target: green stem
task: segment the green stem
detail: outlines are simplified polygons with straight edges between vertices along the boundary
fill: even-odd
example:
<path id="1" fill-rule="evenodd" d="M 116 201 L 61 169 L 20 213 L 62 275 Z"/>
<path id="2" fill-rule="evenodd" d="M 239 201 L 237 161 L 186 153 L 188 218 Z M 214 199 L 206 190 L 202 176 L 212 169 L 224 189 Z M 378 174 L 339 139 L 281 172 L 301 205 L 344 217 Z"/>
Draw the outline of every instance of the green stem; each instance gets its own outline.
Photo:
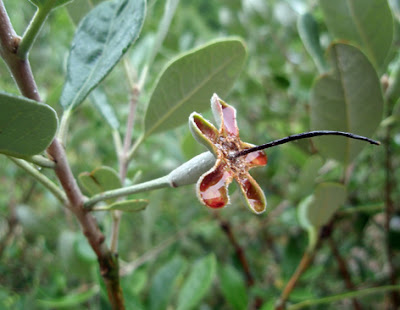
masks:
<path id="1" fill-rule="evenodd" d="M 47 17 L 53 8 L 53 1 L 49 1 L 43 6 L 37 7 L 36 12 L 26 30 L 22 38 L 18 48 L 17 54 L 19 58 L 23 59 L 27 59 L 29 52 L 39 33 Z"/>
<path id="2" fill-rule="evenodd" d="M 61 142 L 65 147 L 66 144 L 66 140 L 68 132 L 69 123 L 70 117 L 72 113 L 72 109 L 68 108 L 70 109 L 65 110 L 61 118 L 58 135 L 58 137 Z"/>
<path id="3" fill-rule="evenodd" d="M 296 310 L 316 305 L 330 303 L 338 301 L 345 299 L 359 297 L 366 295 L 398 290 L 400 289 L 400 285 L 387 285 L 389 286 L 384 286 L 365 289 L 354 291 L 336 295 L 326 297 L 318 299 L 308 300 L 292 305 L 287 307 L 288 310 Z"/>
<path id="4" fill-rule="evenodd" d="M 135 141 L 134 145 L 131 148 L 128 153 L 128 162 L 132 160 L 134 154 L 139 145 L 144 141 L 145 137 L 145 135 L 143 134 Z"/>
<path id="5" fill-rule="evenodd" d="M 32 165 L 21 159 L 13 158 L 15 157 L 8 156 L 9 159 L 24 170 L 42 184 L 64 205 L 67 205 L 68 201 L 63 191 L 44 175 L 34 168 Z"/>
<path id="6" fill-rule="evenodd" d="M 25 160 L 43 168 L 52 168 L 52 170 L 55 166 L 55 163 L 51 160 L 50 160 L 43 156 L 39 155 L 36 155 L 29 157 L 23 159 Z"/>
<path id="7" fill-rule="evenodd" d="M 114 190 L 107 191 L 96 195 L 91 198 L 84 203 L 84 208 L 89 210 L 97 203 L 108 199 L 121 197 L 133 194 L 142 192 L 149 191 L 161 188 L 169 187 L 170 185 L 169 176 L 165 176 L 159 178 L 142 183 Z"/>

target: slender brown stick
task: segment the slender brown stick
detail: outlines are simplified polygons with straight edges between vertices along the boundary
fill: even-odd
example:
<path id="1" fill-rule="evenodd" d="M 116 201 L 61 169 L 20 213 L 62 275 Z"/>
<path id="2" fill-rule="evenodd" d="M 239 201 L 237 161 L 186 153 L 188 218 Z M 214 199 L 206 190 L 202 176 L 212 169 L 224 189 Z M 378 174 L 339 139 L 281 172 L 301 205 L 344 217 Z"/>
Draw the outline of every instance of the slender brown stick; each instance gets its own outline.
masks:
<path id="1" fill-rule="evenodd" d="M 390 144 L 391 141 L 392 129 L 390 125 L 386 130 L 385 145 L 385 168 L 386 174 L 384 196 L 385 194 L 385 219 L 384 226 L 386 238 L 385 246 L 385 250 L 388 264 L 389 268 L 389 272 L 390 284 L 394 285 L 397 284 L 397 271 L 394 262 L 394 256 L 395 254 L 392 249 L 390 243 L 390 222 L 395 210 L 394 202 L 392 198 L 392 194 L 394 186 L 393 174 L 392 155 L 392 150 Z M 390 298 L 394 310 L 400 308 L 400 295 L 398 291 L 390 291 Z"/>
<path id="2" fill-rule="evenodd" d="M 275 310 L 281 310 L 285 309 L 285 305 L 291 293 L 295 287 L 301 275 L 306 271 L 313 259 L 314 253 L 309 251 L 310 250 L 306 250 L 303 255 L 302 259 L 297 267 L 295 272 L 292 276 L 289 281 L 286 285 L 280 297 L 278 305 L 275 308 Z"/>
<path id="3" fill-rule="evenodd" d="M 12 189 L 11 197 L 9 203 L 9 214 L 7 218 L 7 220 L 8 228 L 6 233 L 2 238 L 0 241 L 0 259 L 2 255 L 7 246 L 9 245 L 13 238 L 16 227 L 18 223 L 18 220 L 16 212 L 16 202 L 14 198 L 14 192 Z"/>
<path id="4" fill-rule="evenodd" d="M 235 250 L 235 252 L 241 264 L 244 275 L 246 282 L 247 287 L 251 287 L 256 283 L 250 269 L 250 267 L 243 248 L 239 243 L 236 238 L 229 222 L 226 220 L 221 219 L 218 213 L 214 213 L 216 219 L 217 219 L 222 230 L 227 236 L 229 241 Z M 256 297 L 252 305 L 251 304 L 251 309 L 259 309 L 262 305 L 262 300 L 260 297 Z"/>
<path id="5" fill-rule="evenodd" d="M 325 130 L 320 130 L 318 131 L 314 131 L 306 132 L 298 134 L 291 135 L 287 137 L 272 141 L 265 144 L 246 149 L 231 155 L 231 158 L 235 158 L 257 151 L 283 144 L 293 141 L 308 138 L 319 136 L 333 135 L 338 136 L 342 136 L 353 139 L 365 141 L 375 145 L 380 145 L 380 142 L 369 138 L 351 133 L 339 131 Z"/>
<path id="6" fill-rule="evenodd" d="M 124 309 L 124 301 L 120 285 L 119 278 L 118 258 L 110 252 L 105 243 L 105 239 L 99 228 L 95 218 L 83 208 L 84 198 L 78 186 L 70 168 L 64 149 L 57 139 L 54 139 L 46 151 L 55 163 L 54 170 L 67 196 L 69 203 L 67 206 L 77 218 L 79 222 L 83 232 L 92 248 L 97 255 L 101 274 L 105 282 L 110 302 L 113 309 Z M 17 53 L 19 38 L 16 34 L 12 26 L 6 11 L 2 0 L 0 0 L 0 54 L 5 61 L 22 94 L 26 97 L 37 101 L 41 101 L 37 87 L 28 60 L 23 60 L 18 58 Z"/>
<path id="7" fill-rule="evenodd" d="M 328 239 L 328 242 L 332 252 L 337 262 L 340 273 L 342 276 L 346 285 L 346 288 L 350 291 L 354 291 L 357 289 L 356 288 L 351 279 L 351 276 L 346 263 L 345 261 L 340 254 L 335 241 L 332 236 L 331 234 Z M 361 304 L 358 302 L 356 298 L 352 298 L 353 308 L 356 310 L 361 310 L 362 308 Z"/>
<path id="8" fill-rule="evenodd" d="M 249 264 L 245 255 L 245 252 L 238 242 L 233 232 L 230 224 L 228 221 L 218 218 L 219 222 L 221 228 L 228 238 L 229 241 L 233 247 L 238 258 L 242 266 L 242 268 L 246 281 L 247 286 L 249 287 L 253 286 L 255 282 L 250 269 Z"/>

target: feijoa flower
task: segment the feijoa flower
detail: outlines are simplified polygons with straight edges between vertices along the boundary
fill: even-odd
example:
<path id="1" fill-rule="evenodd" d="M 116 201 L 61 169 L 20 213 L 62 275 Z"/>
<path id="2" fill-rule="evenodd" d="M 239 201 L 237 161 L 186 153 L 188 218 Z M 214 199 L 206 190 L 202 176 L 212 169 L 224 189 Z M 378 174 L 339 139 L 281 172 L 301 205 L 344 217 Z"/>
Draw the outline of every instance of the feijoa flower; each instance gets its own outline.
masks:
<path id="1" fill-rule="evenodd" d="M 236 180 L 242 192 L 248 206 L 253 212 L 258 214 L 264 212 L 267 204 L 265 196 L 261 188 L 251 176 L 247 170 L 257 166 L 263 166 L 267 164 L 267 157 L 263 151 L 256 151 L 243 156 L 233 157 L 238 152 L 255 146 L 241 141 L 239 135 L 239 131 L 236 121 L 236 109 L 226 103 L 215 94 L 211 97 L 211 105 L 214 116 L 216 120 L 221 125 L 219 130 L 199 114 L 195 112 L 190 115 L 189 120 L 189 126 L 192 133 L 196 140 L 203 144 L 213 153 L 216 158 L 216 162 L 214 166 L 200 177 L 197 183 L 197 194 L 200 201 L 207 206 L 214 209 L 225 207 L 229 202 L 229 198 L 227 188 L 234 178 Z"/>

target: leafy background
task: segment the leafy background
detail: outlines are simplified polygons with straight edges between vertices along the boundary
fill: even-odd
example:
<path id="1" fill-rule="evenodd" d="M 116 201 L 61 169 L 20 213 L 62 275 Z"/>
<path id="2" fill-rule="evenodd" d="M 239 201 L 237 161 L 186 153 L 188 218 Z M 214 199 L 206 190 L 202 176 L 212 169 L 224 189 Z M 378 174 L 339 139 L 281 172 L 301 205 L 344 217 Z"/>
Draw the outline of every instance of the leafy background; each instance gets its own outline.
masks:
<path id="1" fill-rule="evenodd" d="M 260 216 L 252 215 L 244 206 L 235 187 L 231 189 L 231 200 L 235 202 L 216 216 L 197 201 L 193 186 L 138 195 L 133 198 L 150 198 L 150 205 L 144 212 L 124 215 L 121 228 L 120 253 L 123 287 L 128 309 L 164 309 L 168 306 L 180 309 L 244 309 L 260 297 L 266 310 L 271 308 L 294 271 L 308 243 L 308 232 L 297 209 L 320 183 L 341 182 L 346 172 L 340 163 L 322 157 L 304 141 L 268 150 L 269 163 L 266 167 L 253 170 L 252 174 L 267 194 L 269 211 Z M 176 55 L 220 37 L 240 36 L 247 46 L 248 56 L 243 70 L 230 93 L 222 98 L 237 108 L 242 140 L 257 144 L 313 128 L 312 108 L 319 80 L 329 78 L 330 59 L 324 54 L 333 38 L 361 47 L 378 73 L 372 80 L 394 71 L 397 65 L 398 23 L 387 25 L 385 8 L 375 11 L 386 24 L 377 26 L 378 20 L 366 16 L 367 31 L 379 31 L 378 53 L 385 49 L 388 56 L 376 55 L 374 48 L 366 48 L 355 34 L 338 29 L 342 21 L 329 19 L 330 5 L 336 10 L 348 2 L 357 6 L 357 1 L 303 1 L 299 0 L 207 1 L 187 0 L 180 2 L 164 42 L 152 65 L 141 97 L 142 107 L 148 100 L 159 72 Z M 0 236 L 7 241 L 8 220 L 16 218 L 18 224 L 9 243 L 1 242 L 0 263 L 0 304 L 3 309 L 46 308 L 94 309 L 107 307 L 107 299 L 100 285 L 97 262 L 71 215 L 63 210 L 53 196 L 9 162 L 5 156 L 0 156 Z M 337 213 L 332 238 L 348 266 L 355 286 L 359 288 L 389 284 L 384 231 L 385 147 L 366 146 L 355 159 L 351 177 L 346 181 L 347 199 Z M 61 115 L 62 109 L 59 102 L 65 78 L 67 58 L 76 27 L 85 10 L 100 1 L 83 1 L 78 9 L 75 2 L 52 12 L 30 54 L 30 60 L 42 98 Z M 71 120 L 68 141 L 68 157 L 75 175 L 105 165 L 118 169 L 110 129 L 88 100 L 78 107 Z M 128 178 L 143 181 L 161 176 L 203 150 L 192 138 L 186 125 L 177 129 L 151 135 L 139 147 L 128 172 Z M 319 248 L 313 265 L 304 275 L 290 297 L 292 303 L 340 293 L 347 290 L 330 246 L 325 242 Z M 147 48 L 154 40 L 164 8 L 164 1 L 147 1 L 147 16 L 140 37 L 128 53 L 128 60 L 140 70 L 145 62 Z M 125 122 L 130 97 L 128 82 L 121 62 L 101 84 L 121 124 Z M 399 183 L 399 113 L 387 102 L 384 114 L 394 133 L 388 140 L 393 154 L 394 185 Z M 27 1 L 4 0 L 4 3 L 18 34 L 22 33 L 34 12 L 34 7 Z M 221 227 L 221 221 L 228 221 L 249 262 L 255 284 L 250 287 L 246 284 L 239 259 Z M 310 11 L 320 31 L 321 46 L 310 58 L 308 42 L 300 30 L 300 15 Z M 0 62 L 0 89 L 14 94 L 18 92 L 3 62 Z M 361 297 L 360 301 L 364 306 L 382 307 L 385 302 L 384 294 Z M 105 214 L 97 214 L 102 227 L 107 236 L 111 227 L 110 217 Z M 394 255 L 398 255 L 399 244 L 394 230 L 389 243 Z M 368 135 L 373 134 L 380 121 L 383 107 L 373 108 L 377 118 L 375 128 L 367 130 Z M 331 309 L 350 308 L 349 300 L 330 305 Z M 381 125 L 373 136 L 385 140 L 386 127 Z M 400 201 L 400 188 L 395 186 L 391 195 L 394 201 Z M 136 120 L 134 138 L 140 138 L 141 122 Z M 397 2 L 392 0 L 392 15 L 397 17 Z M 145 114 L 143 108 L 138 111 L 137 120 L 143 119 Z M 49 178 L 53 178 L 52 172 L 43 171 Z M 317 143 L 333 143 L 323 138 Z M 308 208 L 316 208 L 314 199 Z M 212 119 L 209 110 L 204 116 Z M 358 86 L 349 86 L 354 92 Z"/>

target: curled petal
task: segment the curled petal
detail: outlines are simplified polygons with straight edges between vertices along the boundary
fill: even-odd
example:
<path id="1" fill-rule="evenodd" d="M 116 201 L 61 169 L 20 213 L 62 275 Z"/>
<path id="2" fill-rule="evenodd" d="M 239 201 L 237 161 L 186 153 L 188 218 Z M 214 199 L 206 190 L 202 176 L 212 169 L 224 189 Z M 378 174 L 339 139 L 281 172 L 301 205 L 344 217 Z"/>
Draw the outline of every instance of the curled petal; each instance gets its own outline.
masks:
<path id="1" fill-rule="evenodd" d="M 223 207 L 229 203 L 229 198 L 228 194 L 227 189 L 228 184 L 232 181 L 232 177 L 230 173 L 225 169 L 225 164 L 218 160 L 216 164 L 212 169 L 201 176 L 197 184 L 197 193 L 199 198 L 202 203 L 211 208 L 215 209 Z"/>
<path id="2" fill-rule="evenodd" d="M 216 148 L 215 144 L 219 135 L 218 131 L 211 123 L 204 119 L 201 115 L 194 112 L 189 117 L 189 127 L 191 132 L 193 136 L 196 140 L 204 145 L 214 154 L 216 154 Z"/>
<path id="3" fill-rule="evenodd" d="M 238 178 L 236 179 L 246 200 L 248 206 L 254 213 L 259 214 L 265 211 L 267 203 L 265 196 L 262 190 L 254 179 L 247 173 L 247 177 L 243 178 Z"/>
<path id="4" fill-rule="evenodd" d="M 227 133 L 228 135 L 239 136 L 239 131 L 236 120 L 236 109 L 226 103 L 215 94 L 211 97 L 211 105 L 214 117 L 217 122 L 221 124 L 221 129 L 222 133 Z"/>

